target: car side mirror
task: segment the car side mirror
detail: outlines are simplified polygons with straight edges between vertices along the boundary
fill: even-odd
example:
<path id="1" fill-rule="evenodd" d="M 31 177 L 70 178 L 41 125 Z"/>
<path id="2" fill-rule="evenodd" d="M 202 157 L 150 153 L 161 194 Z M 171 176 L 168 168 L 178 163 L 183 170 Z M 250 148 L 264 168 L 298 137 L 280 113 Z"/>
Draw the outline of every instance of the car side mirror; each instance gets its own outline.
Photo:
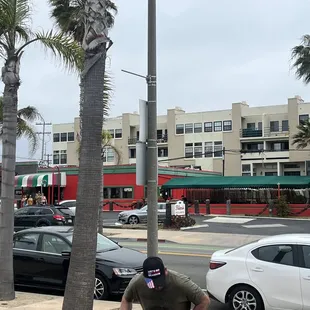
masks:
<path id="1" fill-rule="evenodd" d="M 64 257 L 70 258 L 71 254 L 71 252 L 69 251 L 64 251 L 60 254 Z"/>

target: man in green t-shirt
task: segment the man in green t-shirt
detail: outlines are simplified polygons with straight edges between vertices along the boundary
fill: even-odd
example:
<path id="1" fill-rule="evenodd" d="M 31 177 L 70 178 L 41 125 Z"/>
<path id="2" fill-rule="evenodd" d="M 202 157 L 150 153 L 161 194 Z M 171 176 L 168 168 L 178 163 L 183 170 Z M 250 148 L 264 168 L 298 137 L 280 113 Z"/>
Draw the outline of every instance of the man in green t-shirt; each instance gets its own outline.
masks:
<path id="1" fill-rule="evenodd" d="M 143 273 L 137 274 L 131 281 L 126 289 L 122 299 L 120 310 L 131 310 L 133 301 L 136 301 L 141 304 L 143 310 L 190 310 L 192 302 L 195 305 L 194 310 L 208 310 L 210 300 L 208 296 L 204 293 L 200 287 L 193 282 L 186 276 L 171 270 L 166 269 L 162 261 L 159 257 L 149 257 L 144 261 L 143 268 Z"/>

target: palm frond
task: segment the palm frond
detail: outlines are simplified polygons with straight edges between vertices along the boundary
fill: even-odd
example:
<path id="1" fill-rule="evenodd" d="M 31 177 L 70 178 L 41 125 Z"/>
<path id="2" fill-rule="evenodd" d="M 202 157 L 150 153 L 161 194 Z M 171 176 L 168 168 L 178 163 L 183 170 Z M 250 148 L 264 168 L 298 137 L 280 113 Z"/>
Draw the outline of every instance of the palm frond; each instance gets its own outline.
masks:
<path id="1" fill-rule="evenodd" d="M 307 147 L 310 143 L 310 121 L 308 120 L 309 121 L 301 122 L 297 127 L 298 131 L 297 133 L 293 135 L 292 139 L 293 139 L 292 145 L 295 145 L 297 149 L 303 149 Z"/>
<path id="2" fill-rule="evenodd" d="M 18 118 L 22 118 L 26 121 L 32 122 L 36 120 L 44 121 L 42 116 L 39 112 L 37 108 L 33 106 L 29 106 L 18 110 L 17 115 Z"/>
<path id="3" fill-rule="evenodd" d="M 300 45 L 296 46 L 292 49 L 291 59 L 293 62 L 292 66 L 295 70 L 296 76 L 298 79 L 302 79 L 307 85 L 310 81 L 310 35 L 304 35 L 302 38 Z"/>
<path id="4" fill-rule="evenodd" d="M 51 16 L 55 21 L 60 30 L 68 34 L 74 38 L 78 43 L 82 44 L 84 36 L 83 12 L 84 12 L 85 0 L 49 0 L 49 4 L 51 5 L 52 9 Z M 118 11 L 117 7 L 113 1 L 107 0 L 106 3 L 106 12 L 107 24 L 108 28 L 112 28 L 114 24 L 114 18 Z"/>
<path id="5" fill-rule="evenodd" d="M 30 19 L 31 14 L 30 1 L 28 0 L 14 0 L 16 1 L 8 0 L 0 0 L 0 34 L 2 35 L 2 39 L 8 47 L 10 49 L 15 48 L 16 41 L 19 39 L 25 42 L 29 37 L 31 33 L 29 29 L 31 18 Z"/>
<path id="6" fill-rule="evenodd" d="M 17 121 L 17 138 L 25 137 L 28 140 L 30 148 L 29 146 L 29 148 L 30 154 L 33 155 L 36 151 L 38 149 L 39 143 L 35 128 L 34 128 L 24 120 L 22 118 L 18 118 Z"/>
<path id="7" fill-rule="evenodd" d="M 55 34 L 52 30 L 46 33 L 44 32 L 39 32 L 34 34 L 34 38 L 23 45 L 19 49 L 16 53 L 17 55 L 24 50 L 26 46 L 36 42 L 40 42 L 47 51 L 51 51 L 56 58 L 60 59 L 63 64 L 66 68 L 70 70 L 75 69 L 81 70 L 83 66 L 83 57 L 84 53 L 80 46 L 71 38 L 65 34 L 59 32 Z"/>

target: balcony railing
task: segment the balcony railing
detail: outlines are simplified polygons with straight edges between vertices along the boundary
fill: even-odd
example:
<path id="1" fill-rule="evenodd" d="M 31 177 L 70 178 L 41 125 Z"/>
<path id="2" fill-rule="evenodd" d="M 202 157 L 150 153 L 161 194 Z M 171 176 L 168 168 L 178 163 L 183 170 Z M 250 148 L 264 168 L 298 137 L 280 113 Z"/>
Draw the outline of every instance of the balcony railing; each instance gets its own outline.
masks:
<path id="1" fill-rule="evenodd" d="M 240 137 L 244 138 L 253 137 L 262 137 L 263 135 L 263 130 L 261 129 L 241 129 L 240 132 Z"/>
<path id="2" fill-rule="evenodd" d="M 281 127 L 265 127 L 263 131 L 263 129 L 241 129 L 240 132 L 240 137 L 242 138 L 269 137 L 275 137 L 279 136 L 281 137 L 285 137 L 289 135 L 289 128 L 287 127 L 283 127 L 279 126 Z"/>
<path id="3" fill-rule="evenodd" d="M 168 135 L 158 135 L 157 138 L 157 143 L 167 143 L 168 141 Z M 138 137 L 130 137 L 128 140 L 128 145 L 135 145 L 137 143 L 138 139 Z"/>

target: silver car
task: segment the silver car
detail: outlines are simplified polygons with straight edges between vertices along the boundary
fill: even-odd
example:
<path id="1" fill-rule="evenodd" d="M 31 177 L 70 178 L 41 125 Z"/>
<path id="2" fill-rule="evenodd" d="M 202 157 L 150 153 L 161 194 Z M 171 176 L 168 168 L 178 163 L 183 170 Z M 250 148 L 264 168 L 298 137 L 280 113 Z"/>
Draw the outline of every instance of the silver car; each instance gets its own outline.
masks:
<path id="1" fill-rule="evenodd" d="M 138 209 L 120 212 L 118 216 L 118 221 L 123 224 L 131 224 L 146 223 L 147 221 L 147 210 L 148 206 L 147 205 L 140 209 Z M 165 220 L 166 216 L 166 203 L 158 203 L 158 220 L 159 222 L 163 222 Z"/>

